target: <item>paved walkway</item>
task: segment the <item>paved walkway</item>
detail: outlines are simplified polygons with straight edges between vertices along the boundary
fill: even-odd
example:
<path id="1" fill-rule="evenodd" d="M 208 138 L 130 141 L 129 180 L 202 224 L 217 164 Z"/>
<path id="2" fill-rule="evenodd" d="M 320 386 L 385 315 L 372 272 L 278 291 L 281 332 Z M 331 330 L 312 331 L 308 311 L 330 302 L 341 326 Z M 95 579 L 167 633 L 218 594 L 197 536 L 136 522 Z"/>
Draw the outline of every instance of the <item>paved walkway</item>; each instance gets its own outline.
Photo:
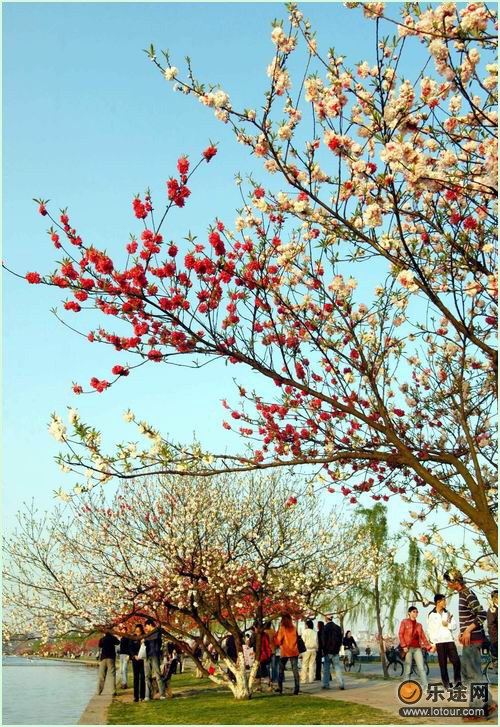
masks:
<path id="1" fill-rule="evenodd" d="M 384 711 L 397 717 L 399 723 L 403 720 L 398 711 L 403 705 L 398 699 L 397 690 L 400 680 L 392 677 L 388 682 L 373 675 L 360 676 L 345 675 L 345 690 L 339 690 L 333 678 L 330 690 L 322 690 L 320 681 L 316 681 L 311 684 L 301 684 L 301 692 L 307 694 L 324 699 L 341 701 L 364 705 Z M 111 681 L 111 674 L 108 672 L 103 694 L 93 696 L 89 702 L 78 723 L 84 725 L 107 725 L 107 711 L 113 699 L 113 687 Z M 411 724 L 431 724 L 454 725 L 461 724 L 462 720 L 458 718 L 445 717 L 433 718 L 407 718 L 406 723 Z M 293 690 L 293 682 L 292 675 L 287 672 L 285 676 L 285 693 Z M 120 695 L 120 701 L 132 702 L 132 692 L 130 689 Z M 498 687 L 492 687 L 492 695 L 497 699 Z M 475 724 L 494 724 L 496 720 L 484 721 Z M 441 706 L 449 706 L 444 701 Z M 181 696 L 188 696 L 188 691 Z"/>
<path id="2" fill-rule="evenodd" d="M 108 709 L 113 699 L 114 688 L 111 673 L 108 669 L 103 691 L 101 695 L 95 694 L 90 700 L 80 718 L 77 724 L 84 725 L 107 725 L 107 715 Z"/>
<path id="3" fill-rule="evenodd" d="M 330 690 L 323 690 L 319 681 L 308 684 L 301 685 L 301 692 L 325 699 L 343 701 L 362 704 L 388 712 L 402 719 L 399 714 L 399 709 L 404 706 L 398 699 L 397 690 L 400 680 L 392 679 L 388 682 L 381 679 L 365 678 L 361 675 L 357 677 L 345 677 L 345 690 L 339 690 L 333 678 Z M 448 718 L 444 717 L 434 718 L 408 718 L 408 723 L 417 724 L 447 724 L 451 725 L 461 723 L 461 718 Z M 493 687 L 492 692 L 497 700 L 497 688 Z M 286 683 L 292 687 L 293 683 L 289 676 Z M 484 720 L 484 724 L 492 724 L 491 720 Z M 442 703 L 442 706 L 451 706 L 446 703 Z"/>

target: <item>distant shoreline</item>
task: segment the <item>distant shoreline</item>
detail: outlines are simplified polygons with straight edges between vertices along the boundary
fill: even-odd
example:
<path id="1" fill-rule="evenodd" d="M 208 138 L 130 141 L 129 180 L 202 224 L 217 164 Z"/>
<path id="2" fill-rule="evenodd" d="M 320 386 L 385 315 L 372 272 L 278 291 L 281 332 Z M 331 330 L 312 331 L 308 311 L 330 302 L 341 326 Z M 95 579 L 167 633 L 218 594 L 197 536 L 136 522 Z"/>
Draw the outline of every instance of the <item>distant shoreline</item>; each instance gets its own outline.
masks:
<path id="1" fill-rule="evenodd" d="M 58 657 L 34 655 L 30 656 L 11 654 L 1 656 L 3 659 L 16 658 L 23 659 L 29 661 L 37 660 L 42 661 L 57 661 L 77 665 L 98 667 L 100 662 L 96 659 L 73 659 L 65 657 Z"/>

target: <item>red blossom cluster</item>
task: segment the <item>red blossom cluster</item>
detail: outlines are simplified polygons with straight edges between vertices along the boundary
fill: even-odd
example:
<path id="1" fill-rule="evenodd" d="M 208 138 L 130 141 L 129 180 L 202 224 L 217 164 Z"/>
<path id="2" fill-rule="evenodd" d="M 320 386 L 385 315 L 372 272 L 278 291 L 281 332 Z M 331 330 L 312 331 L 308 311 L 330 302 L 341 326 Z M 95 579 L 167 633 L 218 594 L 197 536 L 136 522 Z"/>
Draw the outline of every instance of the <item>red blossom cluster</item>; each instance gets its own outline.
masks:
<path id="1" fill-rule="evenodd" d="M 180 207 L 184 207 L 186 199 L 190 196 L 191 192 L 182 180 L 185 178 L 182 174 L 180 183 L 174 178 L 170 178 L 167 183 L 168 199 L 172 201 L 176 206 Z"/>
<path id="2" fill-rule="evenodd" d="M 145 219 L 151 211 L 152 207 L 149 200 L 147 196 L 145 204 L 141 201 L 140 197 L 135 197 L 132 203 L 133 208 L 135 216 L 139 219 Z"/>
<path id="3" fill-rule="evenodd" d="M 343 57 L 329 56 L 326 80 L 309 68 L 321 58 L 309 25 L 295 7 L 290 6 L 290 36 L 280 27 L 272 31 L 277 53 L 268 70 L 271 85 L 264 113 L 234 110 L 226 93 L 194 81 L 191 70 L 184 86 L 223 121 L 231 123 L 239 140 L 284 184 L 279 193 L 251 180 L 252 191 L 232 233 L 217 218 L 205 244 L 164 242 L 154 223 L 150 197 L 134 199 L 134 212 L 145 223 L 140 245 L 134 237 L 128 244 L 125 270 L 104 252 L 84 246 L 65 214 L 50 232 L 62 231 L 81 252 L 81 260 L 67 259 L 48 281 L 74 294 L 66 309 L 78 312 L 80 303 L 90 299 L 97 310 L 131 328 L 131 336 L 120 335 L 102 325 L 91 338 L 156 362 L 185 353 L 221 357 L 231 364 L 243 364 L 276 385 L 276 397 L 241 393 L 240 407 L 228 407 L 241 436 L 252 439 L 251 465 L 307 464 L 354 504 L 363 493 L 377 500 L 425 487 L 422 496 L 452 503 L 478 524 L 481 516 L 492 534 L 491 514 L 478 493 L 484 489 L 478 480 L 469 487 L 463 473 L 477 470 L 478 457 L 493 462 L 484 401 L 490 401 L 496 352 L 490 334 L 496 319 L 497 287 L 492 236 L 496 220 L 494 212 L 496 156 L 493 70 L 480 88 L 479 60 L 493 49 L 492 17 L 473 2 L 461 11 L 447 3 L 420 13 L 405 5 L 395 38 L 378 44 L 376 67 L 364 61 L 349 69 Z M 194 169 L 185 154 L 177 160 L 177 174 L 167 180 L 168 207 L 183 207 L 190 194 L 187 181 L 202 161 L 211 161 L 217 150 L 211 143 Z M 408 35 L 418 37 L 436 69 L 424 66 L 419 84 L 414 85 L 401 75 L 399 56 Z M 306 129 L 306 118 L 291 94 L 287 60 L 304 39 L 308 59 L 302 87 L 313 129 Z M 345 264 L 370 266 L 373 258 L 388 274 L 369 301 L 360 302 L 354 293 L 357 283 Z M 460 37 L 469 52 L 456 67 L 446 41 Z M 384 4 L 362 4 L 367 17 L 384 18 Z M 425 321 L 413 316 L 413 307 L 425 298 L 430 312 Z M 278 97 L 283 97 L 286 122 L 273 121 Z M 152 53 L 152 59 L 167 78 L 179 78 L 175 67 L 163 69 Z M 45 200 L 37 200 L 41 214 L 48 214 Z M 433 28 L 443 26 L 444 37 L 436 38 Z M 468 412 L 466 426 L 456 412 Z M 28 282 L 40 282 L 32 272 Z M 248 465 L 248 457 L 233 460 Z M 489 479 L 488 466 L 480 477 Z"/>

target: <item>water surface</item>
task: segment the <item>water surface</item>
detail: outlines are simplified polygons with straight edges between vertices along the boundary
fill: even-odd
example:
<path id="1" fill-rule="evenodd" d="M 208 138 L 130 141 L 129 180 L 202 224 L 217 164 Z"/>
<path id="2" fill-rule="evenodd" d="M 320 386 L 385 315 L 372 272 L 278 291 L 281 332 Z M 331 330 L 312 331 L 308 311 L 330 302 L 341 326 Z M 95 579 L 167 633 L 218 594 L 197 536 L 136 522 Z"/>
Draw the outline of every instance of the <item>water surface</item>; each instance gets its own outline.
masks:
<path id="1" fill-rule="evenodd" d="M 77 723 L 90 698 L 96 690 L 98 670 L 94 667 L 54 660 L 32 659 L 17 657 L 4 657 L 2 661 L 2 724 L 45 725 L 65 724 L 69 725 Z"/>

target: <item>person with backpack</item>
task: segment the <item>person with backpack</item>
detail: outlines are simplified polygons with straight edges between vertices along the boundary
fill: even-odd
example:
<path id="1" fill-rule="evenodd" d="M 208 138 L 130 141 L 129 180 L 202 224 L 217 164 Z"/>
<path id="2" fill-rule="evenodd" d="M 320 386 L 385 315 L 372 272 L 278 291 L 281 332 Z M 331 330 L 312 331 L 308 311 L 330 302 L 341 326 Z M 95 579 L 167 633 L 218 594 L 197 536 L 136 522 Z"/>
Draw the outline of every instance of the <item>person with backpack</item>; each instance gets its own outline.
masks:
<path id="1" fill-rule="evenodd" d="M 414 660 L 419 680 L 424 692 L 427 690 L 427 678 L 424 666 L 424 660 L 422 648 L 424 648 L 431 652 L 435 652 L 435 647 L 431 645 L 425 635 L 422 625 L 417 621 L 418 613 L 418 609 L 414 606 L 410 606 L 408 610 L 408 614 L 407 618 L 402 620 L 400 625 L 399 632 L 400 647 L 405 661 L 405 669 L 404 676 L 405 680 L 409 679 Z"/>
<path id="2" fill-rule="evenodd" d="M 430 640 L 436 647 L 442 683 L 446 689 L 450 688 L 449 677 L 447 667 L 447 661 L 449 660 L 453 666 L 453 687 L 461 686 L 461 664 L 457 649 L 452 632 L 457 628 L 455 621 L 452 615 L 446 608 L 446 595 L 438 593 L 434 597 L 435 608 L 428 615 L 428 631 Z"/>
<path id="3" fill-rule="evenodd" d="M 326 614 L 327 621 L 321 632 L 321 646 L 323 654 L 323 680 L 322 689 L 329 689 L 331 677 L 331 666 L 334 667 L 337 682 L 340 690 L 344 690 L 345 686 L 340 661 L 339 654 L 342 643 L 342 631 L 339 625 L 333 622 L 333 614 Z"/>
<path id="4" fill-rule="evenodd" d="M 274 641 L 280 649 L 280 659 L 278 679 L 278 687 L 276 691 L 281 695 L 283 692 L 283 687 L 285 666 L 289 658 L 290 659 L 294 680 L 294 695 L 299 694 L 300 682 L 298 667 L 299 648 L 298 645 L 298 633 L 289 614 L 284 614 Z"/>

